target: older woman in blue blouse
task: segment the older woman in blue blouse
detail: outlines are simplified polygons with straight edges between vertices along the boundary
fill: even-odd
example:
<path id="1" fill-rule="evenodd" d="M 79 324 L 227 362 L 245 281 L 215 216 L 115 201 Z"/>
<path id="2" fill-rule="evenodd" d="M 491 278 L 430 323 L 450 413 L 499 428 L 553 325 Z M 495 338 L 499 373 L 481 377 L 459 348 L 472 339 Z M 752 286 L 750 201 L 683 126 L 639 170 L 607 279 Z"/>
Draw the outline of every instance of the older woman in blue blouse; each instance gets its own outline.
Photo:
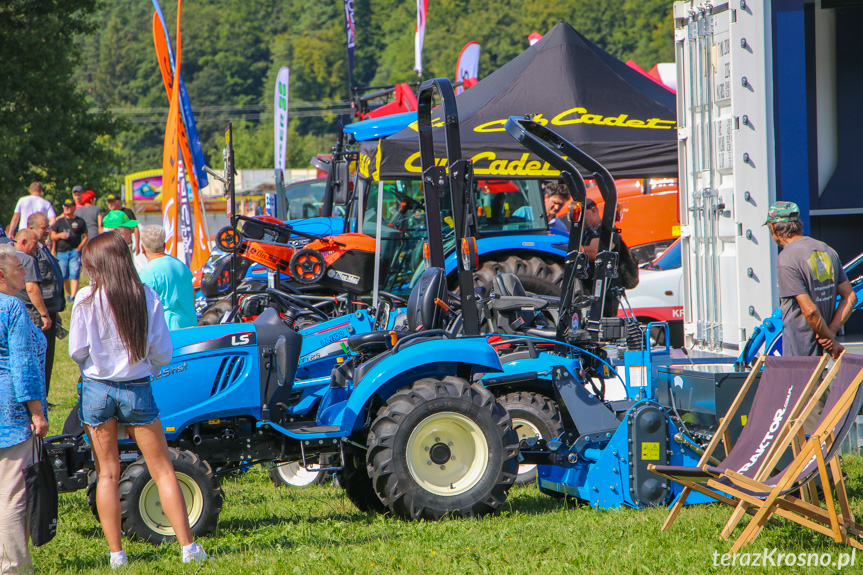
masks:
<path id="1" fill-rule="evenodd" d="M 23 469 L 32 463 L 34 451 L 33 434 L 43 437 L 47 434 L 49 425 L 46 416 L 46 397 L 44 373 L 45 338 L 30 320 L 23 303 L 11 295 L 24 288 L 24 271 L 11 244 L 1 244 L 0 249 L 0 573 L 26 573 L 34 571 L 28 545 L 29 535 L 26 528 L 26 509 Z"/>

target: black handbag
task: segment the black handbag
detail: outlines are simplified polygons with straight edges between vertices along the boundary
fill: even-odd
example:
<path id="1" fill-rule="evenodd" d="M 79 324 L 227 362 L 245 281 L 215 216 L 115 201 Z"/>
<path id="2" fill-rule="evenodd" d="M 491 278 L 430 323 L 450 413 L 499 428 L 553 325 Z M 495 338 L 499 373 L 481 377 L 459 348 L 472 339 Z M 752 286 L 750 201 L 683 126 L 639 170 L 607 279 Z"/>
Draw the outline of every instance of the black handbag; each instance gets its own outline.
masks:
<path id="1" fill-rule="evenodd" d="M 23 470 L 25 481 L 25 489 L 27 512 L 31 540 L 34 546 L 41 546 L 49 542 L 56 536 L 58 517 L 58 494 L 55 474 L 47 451 L 40 436 L 34 439 L 34 462 Z"/>

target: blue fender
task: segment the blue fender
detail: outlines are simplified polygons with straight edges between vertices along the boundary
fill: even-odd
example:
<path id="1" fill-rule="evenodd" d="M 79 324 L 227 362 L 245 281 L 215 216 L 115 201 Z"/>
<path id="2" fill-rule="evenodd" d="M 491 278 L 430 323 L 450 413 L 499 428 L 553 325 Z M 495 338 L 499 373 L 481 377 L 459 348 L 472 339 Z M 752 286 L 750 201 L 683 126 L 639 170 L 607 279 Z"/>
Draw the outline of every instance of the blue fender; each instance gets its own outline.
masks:
<path id="1" fill-rule="evenodd" d="M 477 240 L 477 248 L 480 260 L 492 259 L 498 255 L 505 259 L 515 252 L 533 252 L 539 255 L 546 255 L 553 259 L 562 261 L 566 254 L 568 235 L 553 231 L 545 233 L 491 236 Z M 456 255 L 454 251 L 445 258 L 445 270 L 448 275 L 457 269 Z"/>
<path id="2" fill-rule="evenodd" d="M 500 372 L 502 368 L 498 355 L 484 338 L 464 338 L 460 339 L 439 339 L 423 341 L 403 348 L 381 360 L 360 382 L 354 382 L 354 387 L 347 401 L 326 406 L 322 403 L 318 417 L 318 424 L 325 426 L 339 426 L 341 435 L 346 436 L 365 425 L 365 408 L 373 396 L 378 395 L 385 401 L 398 390 L 424 377 L 439 377 L 457 374 L 459 364 L 470 365 L 474 372 Z"/>

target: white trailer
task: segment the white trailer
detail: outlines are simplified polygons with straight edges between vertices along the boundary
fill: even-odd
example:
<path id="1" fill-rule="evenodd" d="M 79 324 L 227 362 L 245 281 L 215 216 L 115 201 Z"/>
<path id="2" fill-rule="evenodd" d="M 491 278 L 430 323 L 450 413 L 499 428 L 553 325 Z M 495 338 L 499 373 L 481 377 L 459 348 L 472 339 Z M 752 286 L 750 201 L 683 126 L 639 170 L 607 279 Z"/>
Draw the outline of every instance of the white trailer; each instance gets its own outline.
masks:
<path id="1" fill-rule="evenodd" d="M 712 3 L 692 0 L 673 3 L 678 80 L 679 192 L 684 281 L 684 328 L 687 346 L 716 351 L 736 351 L 779 303 L 775 271 L 777 249 L 763 223 L 770 203 L 778 199 L 798 202 L 806 231 L 831 243 L 844 259 L 860 251 L 861 227 L 848 218 L 863 212 L 861 194 L 841 182 L 849 168 L 860 173 L 860 134 L 838 120 L 837 108 L 853 103 L 850 89 L 847 98 L 842 86 L 860 75 L 837 65 L 845 51 L 861 45 L 860 35 L 844 31 L 849 18 L 860 23 L 863 7 L 830 8 L 827 1 L 741 0 Z M 830 5 L 851 3 L 834 0 Z"/>

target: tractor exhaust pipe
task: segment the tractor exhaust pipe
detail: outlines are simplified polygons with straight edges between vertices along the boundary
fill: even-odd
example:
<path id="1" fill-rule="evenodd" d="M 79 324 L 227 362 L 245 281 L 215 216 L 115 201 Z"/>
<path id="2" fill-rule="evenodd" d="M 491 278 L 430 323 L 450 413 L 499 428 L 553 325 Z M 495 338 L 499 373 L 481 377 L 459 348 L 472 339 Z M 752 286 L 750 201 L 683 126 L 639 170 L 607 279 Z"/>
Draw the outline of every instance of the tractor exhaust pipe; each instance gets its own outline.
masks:
<path id="1" fill-rule="evenodd" d="M 193 434 L 192 441 L 194 445 L 200 445 L 202 442 L 202 438 L 200 434 L 200 423 L 196 423 L 193 427 Z"/>

